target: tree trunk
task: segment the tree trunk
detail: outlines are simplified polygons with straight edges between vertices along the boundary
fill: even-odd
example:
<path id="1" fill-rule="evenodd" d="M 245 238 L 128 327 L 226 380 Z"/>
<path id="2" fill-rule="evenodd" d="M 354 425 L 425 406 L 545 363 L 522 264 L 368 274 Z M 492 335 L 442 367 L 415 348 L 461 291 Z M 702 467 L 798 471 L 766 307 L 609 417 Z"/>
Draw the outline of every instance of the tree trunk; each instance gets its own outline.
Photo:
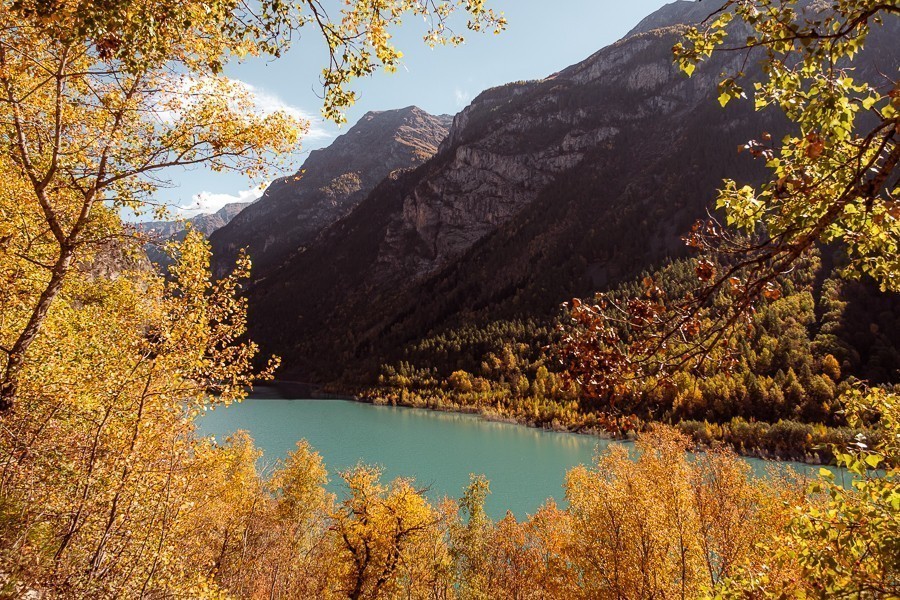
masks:
<path id="1" fill-rule="evenodd" d="M 69 269 L 74 252 L 72 246 L 67 245 L 62 248 L 60 256 L 53 268 L 50 280 L 38 301 L 26 326 L 8 353 L 8 360 L 0 384 L 0 414 L 7 413 L 13 409 L 18 389 L 19 376 L 23 367 L 26 352 L 39 333 L 51 305 L 61 289 L 66 275 Z"/>

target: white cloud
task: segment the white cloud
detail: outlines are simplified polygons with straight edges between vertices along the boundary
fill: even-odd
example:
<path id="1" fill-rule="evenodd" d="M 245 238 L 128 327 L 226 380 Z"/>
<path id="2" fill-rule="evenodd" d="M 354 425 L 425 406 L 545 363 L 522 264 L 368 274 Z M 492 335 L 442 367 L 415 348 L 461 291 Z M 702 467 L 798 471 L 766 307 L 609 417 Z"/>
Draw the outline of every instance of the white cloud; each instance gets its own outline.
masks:
<path id="1" fill-rule="evenodd" d="M 454 92 L 455 103 L 458 108 L 462 108 L 466 106 L 470 103 L 471 99 L 471 92 L 457 88 Z"/>
<path id="2" fill-rule="evenodd" d="M 329 138 L 333 135 L 319 125 L 321 118 L 287 102 L 272 92 L 238 79 L 231 79 L 226 81 L 234 86 L 237 93 L 245 97 L 252 106 L 252 111 L 259 115 L 267 115 L 281 111 L 297 119 L 308 122 L 310 126 L 303 139 L 318 139 Z M 180 112 L 195 104 L 201 95 L 218 93 L 221 88 L 216 86 L 224 79 L 218 81 L 208 78 L 200 79 L 186 75 L 181 75 L 169 82 L 170 90 L 159 94 L 155 113 L 162 123 L 173 123 Z"/>
<path id="3" fill-rule="evenodd" d="M 254 105 L 259 113 L 265 115 L 281 111 L 293 117 L 310 123 L 310 127 L 304 137 L 306 139 L 316 139 L 333 137 L 330 133 L 314 124 L 321 120 L 318 116 L 314 116 L 297 107 L 289 104 L 276 95 L 263 89 L 240 80 L 231 80 L 236 84 L 244 89 L 252 96 Z"/>
<path id="4" fill-rule="evenodd" d="M 227 204 L 241 202 L 251 202 L 261 197 L 268 184 L 268 182 L 258 187 L 239 191 L 235 194 L 221 193 L 216 193 L 204 191 L 194 195 L 191 204 L 184 206 L 175 206 L 171 208 L 174 215 L 187 218 L 202 214 L 210 214 L 219 210 Z"/>

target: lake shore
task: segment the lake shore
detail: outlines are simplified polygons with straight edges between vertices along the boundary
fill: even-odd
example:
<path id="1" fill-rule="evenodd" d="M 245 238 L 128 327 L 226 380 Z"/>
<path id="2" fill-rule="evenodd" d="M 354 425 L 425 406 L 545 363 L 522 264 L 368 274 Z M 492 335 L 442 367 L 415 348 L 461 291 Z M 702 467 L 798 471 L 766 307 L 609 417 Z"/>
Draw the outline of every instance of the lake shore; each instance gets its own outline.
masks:
<path id="1" fill-rule="evenodd" d="M 861 432 L 871 438 L 874 432 L 781 420 L 777 423 L 749 422 L 738 418 L 726 423 L 713 423 L 697 421 L 686 421 L 670 424 L 690 437 L 697 452 L 717 447 L 727 447 L 744 457 L 776 461 L 790 461 L 813 465 L 834 465 L 831 447 L 849 445 Z M 351 391 L 344 387 L 326 386 L 291 380 L 275 380 L 258 385 L 251 397 L 274 399 L 334 399 L 378 405 L 395 406 L 474 415 L 487 421 L 510 423 L 546 431 L 583 435 L 605 440 L 631 441 L 636 434 L 616 437 L 599 428 L 559 422 L 539 422 L 517 413 L 502 414 L 488 406 L 475 406 L 415 396 L 403 396 L 384 390 L 358 388 Z M 642 427 L 649 427 L 651 423 L 641 423 Z"/>

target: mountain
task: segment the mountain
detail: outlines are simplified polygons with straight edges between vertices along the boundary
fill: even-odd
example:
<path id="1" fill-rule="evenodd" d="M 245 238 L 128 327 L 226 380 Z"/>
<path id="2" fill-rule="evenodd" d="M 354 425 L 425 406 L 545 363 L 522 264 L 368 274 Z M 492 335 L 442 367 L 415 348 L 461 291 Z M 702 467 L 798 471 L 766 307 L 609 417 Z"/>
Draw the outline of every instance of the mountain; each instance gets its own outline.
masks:
<path id="1" fill-rule="evenodd" d="M 679 25 L 693 25 L 701 22 L 723 3 L 714 1 L 705 3 L 701 0 L 693 1 L 678 0 L 664 5 L 643 19 L 624 37 L 627 38 L 639 33 L 645 33 L 657 29 Z"/>
<path id="2" fill-rule="evenodd" d="M 171 240 L 181 240 L 184 236 L 186 224 L 208 237 L 214 232 L 227 224 L 244 209 L 252 204 L 252 202 L 238 202 L 227 204 L 214 213 L 198 215 L 186 220 L 145 222 L 133 224 L 138 231 L 149 235 L 153 241 L 145 245 L 144 250 L 151 262 L 164 267 L 171 262 L 170 256 L 162 250 L 161 244 Z"/>
<path id="3" fill-rule="evenodd" d="M 238 251 L 245 247 L 249 250 L 256 272 L 262 274 L 284 262 L 310 242 L 320 231 L 351 211 L 381 181 L 396 170 L 415 167 L 432 157 L 447 134 L 452 117 L 431 115 L 414 106 L 402 109 L 367 113 L 351 128 L 326 148 L 312 151 L 297 173 L 277 180 L 270 185 L 260 200 L 211 236 L 216 270 L 219 274 L 232 264 Z"/>
<path id="4" fill-rule="evenodd" d="M 450 132 L 435 156 L 416 169 L 386 178 L 350 213 L 320 233 L 312 243 L 253 283 L 248 292 L 252 336 L 268 350 L 284 357 L 283 374 L 306 379 L 350 378 L 371 371 L 405 344 L 435 330 L 464 323 L 552 312 L 564 300 L 625 281 L 644 269 L 685 253 L 680 237 L 710 206 L 723 176 L 751 183 L 763 177 L 762 165 L 735 149 L 763 131 L 784 132 L 787 124 L 775 113 L 755 113 L 750 102 L 733 102 L 723 111 L 716 100 L 719 73 L 740 65 L 744 55 L 719 54 L 687 79 L 672 64 L 671 48 L 681 34 L 677 25 L 707 16 L 694 2 L 675 2 L 647 18 L 629 36 L 577 64 L 541 80 L 509 84 L 483 92 L 454 119 Z M 891 45 L 891 31 L 871 38 L 865 68 L 889 73 L 898 66 Z"/>
<path id="5" fill-rule="evenodd" d="M 251 202 L 238 202 L 227 204 L 214 213 L 198 215 L 184 221 L 160 221 L 141 223 L 136 224 L 139 230 L 145 233 L 152 233 L 161 240 L 167 240 L 182 233 L 185 228 L 185 222 L 190 224 L 192 228 L 202 233 L 208 237 L 217 230 L 225 226 L 244 209 L 252 204 Z"/>

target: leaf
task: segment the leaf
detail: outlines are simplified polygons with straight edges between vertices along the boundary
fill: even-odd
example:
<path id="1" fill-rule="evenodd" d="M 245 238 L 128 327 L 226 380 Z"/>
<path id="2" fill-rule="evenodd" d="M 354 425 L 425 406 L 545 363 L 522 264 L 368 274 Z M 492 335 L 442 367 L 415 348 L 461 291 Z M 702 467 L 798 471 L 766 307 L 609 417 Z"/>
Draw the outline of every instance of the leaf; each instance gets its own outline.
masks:
<path id="1" fill-rule="evenodd" d="M 883 458 L 882 456 L 875 454 L 870 454 L 865 457 L 865 463 L 872 468 L 877 468 L 880 463 L 882 462 Z"/>
<path id="2" fill-rule="evenodd" d="M 770 301 L 774 301 L 780 299 L 782 295 L 781 291 L 776 287 L 772 286 L 766 288 L 763 292 L 763 296 Z"/>
<path id="3" fill-rule="evenodd" d="M 702 281 L 709 281 L 713 277 L 715 273 L 715 269 L 713 264 L 706 260 L 701 260 L 695 270 L 697 277 Z"/>

